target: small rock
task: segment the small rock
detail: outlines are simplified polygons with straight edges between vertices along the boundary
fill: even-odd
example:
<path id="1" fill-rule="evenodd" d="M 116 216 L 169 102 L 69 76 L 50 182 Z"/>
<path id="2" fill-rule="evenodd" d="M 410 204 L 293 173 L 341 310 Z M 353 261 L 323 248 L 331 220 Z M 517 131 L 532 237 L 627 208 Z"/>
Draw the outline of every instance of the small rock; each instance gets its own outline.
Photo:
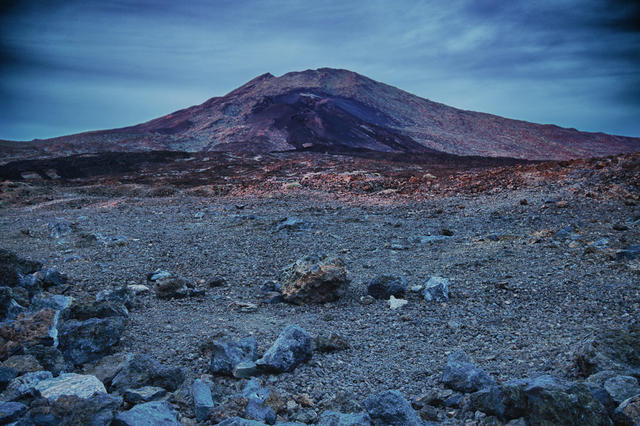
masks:
<path id="1" fill-rule="evenodd" d="M 285 218 L 280 221 L 276 226 L 275 230 L 278 231 L 284 231 L 284 230 L 300 232 L 301 231 L 310 231 L 310 225 L 304 221 L 300 219 L 293 217 Z"/>
<path id="2" fill-rule="evenodd" d="M 326 353 L 339 351 L 348 349 L 349 345 L 345 338 L 340 335 L 336 333 L 331 332 L 327 335 L 318 335 L 315 340 L 315 348 L 317 351 Z"/>
<path id="3" fill-rule="evenodd" d="M 632 260 L 640 257 L 640 244 L 638 245 L 632 245 L 625 248 L 621 250 L 616 253 L 616 261 L 627 260 Z"/>
<path id="4" fill-rule="evenodd" d="M 243 302 L 235 301 L 230 304 L 229 307 L 238 311 L 245 313 L 252 313 L 257 311 L 259 307 L 255 304 L 250 302 Z"/>
<path id="5" fill-rule="evenodd" d="M 566 201 L 563 200 L 556 202 L 555 205 L 557 208 L 567 208 L 569 205 L 570 204 Z"/>
<path id="6" fill-rule="evenodd" d="M 150 386 L 145 386 L 135 389 L 128 389 L 123 392 L 124 400 L 133 405 L 149 402 L 157 400 L 164 398 L 167 394 L 166 390 L 160 387 Z"/>
<path id="7" fill-rule="evenodd" d="M 33 355 L 15 355 L 10 357 L 2 363 L 2 367 L 12 369 L 16 371 L 20 375 L 25 373 L 38 371 L 43 370 L 42 366 Z"/>
<path id="8" fill-rule="evenodd" d="M 70 224 L 66 222 L 52 222 L 47 224 L 49 231 L 49 236 L 54 239 L 58 239 L 62 237 L 70 234 L 73 232 L 72 228 Z"/>
<path id="9" fill-rule="evenodd" d="M 254 378 L 249 381 L 243 390 L 242 396 L 248 400 L 244 415 L 247 417 L 270 424 L 274 424 L 276 420 L 276 412 L 269 406 L 265 404 L 271 392 L 269 389 L 263 388 L 260 384 L 259 380 Z"/>
<path id="10" fill-rule="evenodd" d="M 301 328 L 295 325 L 288 325 L 280 334 L 274 343 L 256 363 L 261 369 L 276 373 L 292 371 L 300 364 L 309 360 L 312 356 L 312 340 L 309 334 Z"/>
<path id="11" fill-rule="evenodd" d="M 334 257 L 328 257 L 320 258 L 316 256 L 306 256 L 285 268 L 281 291 L 285 301 L 298 304 L 311 303 L 323 303 L 337 300 L 346 293 L 349 283 L 347 272 L 341 259 Z"/>
<path id="12" fill-rule="evenodd" d="M 320 416 L 317 424 L 320 426 L 369 426 L 372 424 L 371 419 L 367 413 L 351 413 L 347 414 L 328 410 L 322 413 Z"/>
<path id="13" fill-rule="evenodd" d="M 404 299 L 397 299 L 393 296 L 390 296 L 389 303 L 390 309 L 392 310 L 396 310 L 408 304 L 408 301 Z"/>
<path id="14" fill-rule="evenodd" d="M 369 295 L 365 295 L 367 296 L 362 296 L 360 299 L 360 303 L 363 305 L 370 305 L 374 303 L 375 303 L 375 298 Z"/>
<path id="15" fill-rule="evenodd" d="M 208 286 L 211 288 L 222 287 L 226 287 L 227 283 L 226 279 L 222 276 L 212 276 L 208 281 Z"/>
<path id="16" fill-rule="evenodd" d="M 145 285 L 135 284 L 129 284 L 131 285 L 127 285 L 127 288 L 132 291 L 135 296 L 142 294 L 148 293 L 150 291 L 149 287 Z"/>
<path id="17" fill-rule="evenodd" d="M 157 270 L 147 275 L 147 280 L 153 282 L 172 277 L 173 276 L 171 272 L 163 270 Z"/>
<path id="18" fill-rule="evenodd" d="M 186 280 L 176 277 L 168 277 L 155 280 L 156 284 L 156 296 L 160 299 L 169 299 L 176 298 L 176 299 L 189 297 L 193 295 L 189 284 Z"/>
<path id="19" fill-rule="evenodd" d="M 450 237 L 454 235 L 454 232 L 447 228 L 443 228 L 440 230 L 440 234 L 444 236 Z"/>
<path id="20" fill-rule="evenodd" d="M 389 299 L 391 296 L 398 297 L 404 294 L 407 288 L 407 283 L 405 278 L 401 276 L 385 275 L 381 275 L 372 279 L 367 285 L 367 294 L 377 299 Z"/>
<path id="21" fill-rule="evenodd" d="M 131 388 L 139 388 L 145 386 L 155 386 L 164 388 L 170 391 L 174 391 L 181 385 L 185 378 L 183 369 L 176 367 L 169 367 L 161 365 L 160 363 L 147 355 L 135 354 L 124 361 L 124 365 L 118 365 L 119 370 L 115 376 L 111 381 L 111 389 L 121 391 Z"/>
<path id="22" fill-rule="evenodd" d="M 166 401 L 155 401 L 137 405 L 127 411 L 117 414 L 112 424 L 114 426 L 150 426 L 154 425 L 173 426 L 181 426 L 177 420 L 176 415 L 177 414 L 172 405 Z"/>
<path id="23" fill-rule="evenodd" d="M 489 386 L 495 385 L 495 380 L 482 370 L 472 364 L 470 359 L 460 350 L 449 356 L 441 381 L 451 389 L 461 392 L 475 392 Z"/>
<path id="24" fill-rule="evenodd" d="M 32 396 L 36 394 L 36 385 L 41 381 L 53 378 L 51 372 L 45 371 L 37 371 L 39 372 L 27 373 L 12 380 L 11 380 L 4 391 L 0 396 L 0 401 L 11 401 L 19 399 L 26 396 Z"/>
<path id="25" fill-rule="evenodd" d="M 424 299 L 428 301 L 443 302 L 447 301 L 449 297 L 449 280 L 446 278 L 433 276 L 425 283 L 425 287 L 423 291 L 423 295 Z"/>
<path id="26" fill-rule="evenodd" d="M 249 378 L 255 376 L 259 374 L 259 370 L 257 364 L 252 361 L 242 361 L 236 365 L 233 369 L 233 376 L 237 378 Z"/>
<path id="27" fill-rule="evenodd" d="M 364 401 L 364 405 L 370 417 L 375 424 L 391 425 L 398 426 L 422 426 L 422 421 L 410 404 L 399 391 L 393 390 L 378 393 L 369 397 Z"/>
<path id="28" fill-rule="evenodd" d="M 207 385 L 200 379 L 196 379 L 192 386 L 192 394 L 194 405 L 194 412 L 198 421 L 205 421 L 209 416 L 210 411 L 213 407 L 213 401 L 211 391 L 208 385 Z"/>
<path id="29" fill-rule="evenodd" d="M 250 361 L 252 362 L 257 360 L 257 342 L 255 338 L 251 337 L 247 337 L 238 341 L 222 340 L 215 341 L 212 346 L 212 354 L 210 364 L 210 371 L 215 374 L 222 374 L 231 375 L 234 368 L 243 361 Z"/>
<path id="30" fill-rule="evenodd" d="M 617 231 L 626 231 L 630 228 L 626 225 L 621 223 L 615 223 L 612 228 Z"/>
<path id="31" fill-rule="evenodd" d="M 43 380 L 37 383 L 35 387 L 44 398 L 55 400 L 61 396 L 75 396 L 81 399 L 85 399 L 90 397 L 97 393 L 107 393 L 103 383 L 94 376 L 88 375 L 83 375 L 72 373 L 66 373 L 54 378 Z"/>
<path id="32" fill-rule="evenodd" d="M 526 199 L 521 199 L 520 201 L 520 205 L 524 206 L 528 205 L 528 200 Z"/>

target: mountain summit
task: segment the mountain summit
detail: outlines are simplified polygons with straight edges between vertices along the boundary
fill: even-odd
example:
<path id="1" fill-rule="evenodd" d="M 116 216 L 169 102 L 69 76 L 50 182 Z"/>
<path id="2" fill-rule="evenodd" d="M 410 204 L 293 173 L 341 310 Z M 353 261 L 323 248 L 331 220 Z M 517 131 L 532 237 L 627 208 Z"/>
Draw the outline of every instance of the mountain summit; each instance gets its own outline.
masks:
<path id="1" fill-rule="evenodd" d="M 536 160 L 602 156 L 640 150 L 640 138 L 581 132 L 552 125 L 541 125 L 477 112 L 461 110 L 422 98 L 347 70 L 321 68 L 299 72 L 292 72 L 276 77 L 268 73 L 257 77 L 224 96 L 211 98 L 205 102 L 138 125 L 112 130 L 90 132 L 22 144 L 21 149 L 36 149 L 43 155 L 66 155 L 76 153 L 107 151 L 143 151 L 147 150 L 261 152 L 294 150 L 349 153 L 362 150 L 401 153 L 442 152 L 464 156 L 507 157 Z M 11 143 L 3 143 L 0 150 L 18 148 Z"/>

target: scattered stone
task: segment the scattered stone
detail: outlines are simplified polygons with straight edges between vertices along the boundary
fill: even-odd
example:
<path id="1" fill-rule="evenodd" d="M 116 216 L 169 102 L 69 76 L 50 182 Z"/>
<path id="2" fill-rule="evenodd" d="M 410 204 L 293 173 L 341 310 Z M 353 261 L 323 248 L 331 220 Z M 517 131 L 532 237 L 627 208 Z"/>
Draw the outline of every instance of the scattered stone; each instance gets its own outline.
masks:
<path id="1" fill-rule="evenodd" d="M 229 308 L 245 313 L 252 313 L 257 311 L 259 307 L 255 304 L 250 302 L 245 302 L 235 301 L 230 304 L 229 303 Z"/>
<path id="2" fill-rule="evenodd" d="M 282 293 L 285 301 L 298 304 L 311 303 L 323 303 L 336 300 L 346 293 L 349 283 L 347 272 L 341 259 L 334 257 L 328 257 L 320 258 L 316 256 L 306 256 L 285 268 L 283 276 Z"/>
<path id="3" fill-rule="evenodd" d="M 35 313 L 22 313 L 13 321 L 0 324 L 0 359 L 5 359 L 14 354 L 22 352 L 36 345 L 40 345 L 53 346 L 55 340 L 51 331 L 55 329 L 56 317 L 56 311 L 49 309 L 44 309 Z"/>
<path id="4" fill-rule="evenodd" d="M 156 296 L 160 299 L 170 299 L 174 298 L 177 299 L 201 295 L 201 293 L 191 288 L 191 283 L 183 279 L 176 277 L 169 277 L 156 280 Z"/>
<path id="5" fill-rule="evenodd" d="M 563 200 L 559 201 L 558 200 L 555 204 L 556 208 L 566 208 L 570 205 L 569 204 L 567 201 Z"/>
<path id="6" fill-rule="evenodd" d="M 139 388 L 133 389 L 128 389 L 123 392 L 124 400 L 133 405 L 149 402 L 157 400 L 164 398 L 167 394 L 166 390 L 160 387 L 150 386 L 144 386 Z"/>
<path id="7" fill-rule="evenodd" d="M 147 280 L 153 282 L 172 277 L 173 276 L 171 272 L 163 270 L 157 270 L 147 275 Z"/>
<path id="8" fill-rule="evenodd" d="M 114 289 L 109 289 L 100 291 L 96 296 L 96 302 L 110 302 L 123 305 L 129 309 L 133 308 L 135 304 L 135 300 L 136 292 L 131 286 L 124 285 Z M 148 291 L 148 287 L 144 286 Z"/>
<path id="9" fill-rule="evenodd" d="M 469 357 L 461 351 L 458 351 L 449 356 L 441 381 L 451 389 L 461 392 L 470 393 L 495 384 L 495 380 L 482 370 L 473 365 Z"/>
<path id="10" fill-rule="evenodd" d="M 629 230 L 629 227 L 626 225 L 622 223 L 615 223 L 612 227 L 614 230 L 619 231 L 625 231 Z"/>
<path id="11" fill-rule="evenodd" d="M 253 362 L 257 360 L 257 342 L 255 338 L 251 337 L 247 337 L 238 341 L 222 340 L 215 341 L 212 346 L 212 352 L 210 364 L 210 369 L 211 373 L 216 374 L 232 375 L 234 368 L 244 361 Z"/>
<path id="12" fill-rule="evenodd" d="M 120 337 L 125 329 L 126 319 L 120 316 L 114 316 L 105 318 L 91 318 L 85 321 L 71 320 L 64 321 L 59 328 L 59 347 L 66 360 L 76 365 L 83 364 L 97 359 L 109 353 L 112 347 L 120 342 Z"/>
<path id="13" fill-rule="evenodd" d="M 75 396 L 82 399 L 88 398 L 97 393 L 106 393 L 106 390 L 102 382 L 94 376 L 88 375 L 83 375 L 72 373 L 66 373 L 54 378 L 46 379 L 37 383 L 35 387 L 40 393 L 42 397 L 49 399 L 54 400 L 61 396 Z"/>
<path id="14" fill-rule="evenodd" d="M 520 205 L 524 206 L 528 205 L 528 200 L 526 199 L 521 199 L 520 201 Z"/>
<path id="15" fill-rule="evenodd" d="M 261 386 L 259 380 L 254 378 L 254 379 L 249 380 L 241 395 L 248 400 L 245 412 L 245 416 L 252 419 L 264 422 L 268 424 L 274 424 L 276 420 L 276 413 L 271 407 L 266 404 L 267 399 L 270 394 L 269 390 Z"/>
<path id="16" fill-rule="evenodd" d="M 2 286 L 15 287 L 19 283 L 22 276 L 28 275 L 34 273 L 42 268 L 42 263 L 19 258 L 15 253 L 4 249 L 0 249 L 0 285 Z"/>
<path id="17" fill-rule="evenodd" d="M 10 357 L 2 363 L 2 367 L 11 369 L 16 371 L 20 375 L 30 372 L 40 371 L 44 369 L 42 366 L 33 355 L 15 355 Z"/>
<path id="18" fill-rule="evenodd" d="M 127 366 L 130 361 L 136 356 L 131 353 L 117 353 L 112 355 L 108 355 L 92 363 L 86 365 L 83 371 L 86 374 L 90 374 L 95 376 L 109 388 L 114 377 Z"/>
<path id="19" fill-rule="evenodd" d="M 381 299 L 388 300 L 391 296 L 398 297 L 404 294 L 407 288 L 407 283 L 405 278 L 401 276 L 385 275 L 381 275 L 372 279 L 367 285 L 367 294 L 377 299 Z"/>
<path id="20" fill-rule="evenodd" d="M 28 408 L 27 406 L 21 403 L 17 402 L 2 402 L 0 405 L 0 424 L 5 424 L 17 421 L 21 417 L 25 414 Z"/>
<path id="21" fill-rule="evenodd" d="M 290 218 L 285 218 L 280 221 L 276 226 L 275 231 L 282 231 L 284 230 L 297 232 L 304 231 L 308 231 L 311 229 L 310 225 L 306 222 L 300 219 L 293 217 L 288 217 Z"/>
<path id="22" fill-rule="evenodd" d="M 242 361 L 233 368 L 233 373 L 232 373 L 235 378 L 249 378 L 255 376 L 259 374 L 259 370 L 257 364 L 252 361 Z"/>
<path id="23" fill-rule="evenodd" d="M 164 388 L 170 391 L 175 391 L 184 380 L 185 376 L 181 368 L 177 367 L 167 367 L 163 366 L 157 361 L 147 355 L 135 354 L 128 360 L 111 381 L 111 388 L 118 391 L 122 391 L 131 388 L 137 388 L 145 386 L 155 386 Z"/>
<path id="24" fill-rule="evenodd" d="M 261 422 L 253 420 L 250 420 L 235 416 L 236 417 L 231 417 L 224 420 L 217 425 L 219 426 L 263 426 L 266 424 Z"/>
<path id="25" fill-rule="evenodd" d="M 440 230 L 440 234 L 444 236 L 450 237 L 454 235 L 454 232 L 447 228 L 443 228 Z"/>
<path id="26" fill-rule="evenodd" d="M 315 349 L 320 352 L 329 353 L 348 349 L 349 345 L 345 338 L 338 334 L 331 331 L 328 335 L 320 335 L 315 338 Z"/>
<path id="27" fill-rule="evenodd" d="M 425 300 L 429 301 L 442 302 L 446 302 L 449 297 L 449 279 L 441 277 L 433 276 L 425 283 L 425 287 L 423 291 L 423 296 Z"/>
<path id="28" fill-rule="evenodd" d="M 318 423 L 319 426 L 369 426 L 372 424 L 371 419 L 367 413 L 351 413 L 347 414 L 328 410 L 322 413 L 319 418 Z"/>
<path id="29" fill-rule="evenodd" d="M 392 310 L 396 310 L 408 304 L 408 301 L 404 299 L 397 299 L 393 296 L 390 296 L 389 303 L 391 311 Z"/>
<path id="30" fill-rule="evenodd" d="M 616 376 L 609 379 L 604 382 L 604 388 L 616 404 L 620 404 L 625 400 L 633 396 L 640 395 L 640 387 L 637 379 L 631 376 Z"/>
<path id="31" fill-rule="evenodd" d="M 360 303 L 363 305 L 370 305 L 374 303 L 375 303 L 375 298 L 369 295 L 365 295 L 367 296 L 362 296 L 360 299 Z"/>
<path id="32" fill-rule="evenodd" d="M 208 282 L 208 286 L 211 288 L 222 287 L 226 287 L 227 283 L 226 279 L 222 276 L 214 276 L 210 278 Z"/>
<path id="33" fill-rule="evenodd" d="M 52 222 L 47 225 L 49 232 L 49 236 L 54 239 L 58 239 L 62 237 L 70 234 L 73 232 L 72 228 L 70 224 L 66 222 Z"/>
<path id="34" fill-rule="evenodd" d="M 640 424 L 640 394 L 624 401 L 617 407 L 612 416 L 616 426 L 636 426 Z"/>
<path id="35" fill-rule="evenodd" d="M 267 371 L 276 373 L 293 371 L 298 365 L 309 360 L 312 356 L 312 340 L 309 334 L 301 328 L 295 325 L 288 325 L 280 334 L 274 343 L 256 363 L 260 369 Z"/>
<path id="36" fill-rule="evenodd" d="M 181 426 L 176 417 L 177 414 L 172 405 L 166 401 L 154 401 L 137 405 L 127 411 L 117 414 L 112 424 L 114 426 L 151 426 L 155 425 L 172 426 Z"/>
<path id="37" fill-rule="evenodd" d="M 412 408 L 410 404 L 399 391 L 393 390 L 387 390 L 371 396 L 364 400 L 364 405 L 368 414 L 373 421 L 373 424 L 378 425 L 413 426 L 422 426 L 422 422 L 416 411 Z"/>
<path id="38" fill-rule="evenodd" d="M 147 293 L 151 290 L 146 285 L 142 285 L 130 284 L 131 285 L 127 285 L 127 288 L 132 291 L 135 296 L 136 296 Z"/>
<path id="39" fill-rule="evenodd" d="M 213 401 L 211 391 L 208 385 L 204 383 L 201 379 L 196 379 L 192 386 L 192 394 L 194 405 L 194 410 L 197 420 L 202 422 L 208 418 L 210 412 L 213 407 Z"/>
<path id="40" fill-rule="evenodd" d="M 632 245 L 625 248 L 621 250 L 616 253 L 616 260 L 620 261 L 623 260 L 632 260 L 640 257 L 640 244 L 636 245 Z"/>

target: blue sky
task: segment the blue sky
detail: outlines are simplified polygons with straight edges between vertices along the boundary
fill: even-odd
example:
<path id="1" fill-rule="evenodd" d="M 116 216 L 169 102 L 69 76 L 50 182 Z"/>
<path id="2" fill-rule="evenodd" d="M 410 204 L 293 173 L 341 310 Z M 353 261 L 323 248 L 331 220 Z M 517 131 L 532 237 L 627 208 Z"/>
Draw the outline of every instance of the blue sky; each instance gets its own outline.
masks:
<path id="1" fill-rule="evenodd" d="M 301 1 L 285 0 L 263 1 L 87 0 L 81 1 L 23 0 L 4 3 L 0 10 L 0 139 L 26 140 L 136 124 L 228 92 L 259 74 L 270 72 L 275 75 L 312 68 L 332 67 L 349 69 L 429 99 L 460 108 L 481 111 L 524 120 L 640 137 L 640 18 L 638 2 L 622 0 L 577 0 L 507 1 L 485 0 L 363 1 L 329 0 Z"/>

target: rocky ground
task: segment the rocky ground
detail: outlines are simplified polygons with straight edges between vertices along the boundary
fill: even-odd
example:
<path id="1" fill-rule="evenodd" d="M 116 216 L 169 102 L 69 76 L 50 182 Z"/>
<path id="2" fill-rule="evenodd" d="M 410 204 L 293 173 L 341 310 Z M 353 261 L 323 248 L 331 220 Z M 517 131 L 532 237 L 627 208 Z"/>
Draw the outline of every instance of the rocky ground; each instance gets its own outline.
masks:
<path id="1" fill-rule="evenodd" d="M 114 414 L 143 402 L 125 392 L 147 384 L 163 388 L 182 423 L 214 423 L 236 415 L 265 422 L 286 421 L 331 424 L 417 424 L 418 420 L 462 424 L 498 424 L 514 419 L 532 424 L 558 423 L 589 424 L 637 424 L 639 418 L 613 411 L 636 392 L 640 375 L 640 185 L 640 155 L 560 163 L 519 164 L 456 170 L 366 160 L 298 167 L 292 159 L 270 163 L 273 168 L 260 174 L 236 173 L 212 184 L 184 173 L 122 174 L 47 181 L 17 179 L 1 183 L 0 247 L 66 275 L 67 281 L 49 283 L 43 276 L 27 297 L 7 296 L 26 309 L 6 308 L 4 328 L 36 311 L 33 296 L 50 293 L 73 297 L 58 307 L 60 341 L 37 345 L 60 346 L 63 359 L 53 369 L 44 365 L 49 358 L 20 347 L 27 339 L 0 330 L 2 360 L 15 366 L 15 355 L 33 354 L 43 369 L 97 375 L 115 400 L 100 403 Z M 144 353 L 161 364 L 136 369 L 157 370 L 152 380 L 115 382 L 104 370 L 133 369 L 130 356 L 113 357 L 96 367 L 95 363 L 107 354 Z M 289 324 L 301 327 L 303 335 L 293 337 L 294 369 L 266 366 L 263 356 Z M 246 361 L 237 375 L 255 376 L 259 380 L 233 377 L 231 368 L 212 371 L 211 359 L 224 359 L 230 341 L 255 337 L 255 354 L 230 359 Z M 367 283 L 383 274 L 395 276 L 400 287 L 373 299 Z M 93 300 L 128 285 L 114 301 L 130 306 L 125 313 L 108 313 Z M 448 293 L 426 298 L 424 287 L 432 276 L 445 278 Z M 35 419 L 33 396 L 6 397 L 0 399 L 26 405 L 20 415 Z M 212 389 L 213 408 L 195 408 L 192 397 Z M 121 336 L 112 342 L 76 343 L 105 333 Z M 326 411 L 368 413 L 358 417 L 330 419 Z M 104 328 L 83 333 L 84 321 L 105 321 Z M 305 270 L 292 279 L 291 264 L 308 256 L 318 256 L 297 265 Z M 591 392 L 581 388 L 587 376 L 606 370 L 611 372 L 590 379 Z M 143 408 L 175 417 L 165 404 Z M 310 293 L 303 293 L 308 270 L 315 276 Z M 531 391 L 551 395 L 541 408 Z M 616 356 L 615 335 L 627 342 Z M 639 398 L 627 402 L 629 414 L 640 405 Z M 266 403 L 253 396 L 271 391 Z M 137 424 L 121 414 L 120 424 Z M 511 380 L 531 378 L 517 385 Z"/>

